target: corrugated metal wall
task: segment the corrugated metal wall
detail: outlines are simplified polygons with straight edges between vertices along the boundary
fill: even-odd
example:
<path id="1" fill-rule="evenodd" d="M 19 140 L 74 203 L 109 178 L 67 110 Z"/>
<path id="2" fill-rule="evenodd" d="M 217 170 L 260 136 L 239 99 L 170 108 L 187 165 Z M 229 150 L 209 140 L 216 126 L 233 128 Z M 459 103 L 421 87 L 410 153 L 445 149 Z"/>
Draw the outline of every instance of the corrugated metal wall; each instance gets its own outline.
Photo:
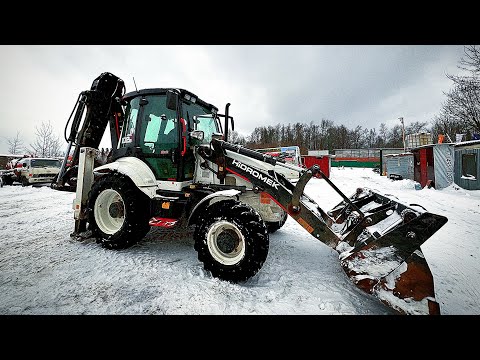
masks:
<path id="1" fill-rule="evenodd" d="M 414 179 L 414 171 L 413 158 L 413 154 L 409 155 L 389 156 L 385 156 L 386 162 L 386 170 L 388 178 L 391 174 L 401 175 L 405 179 Z"/>
<path id="2" fill-rule="evenodd" d="M 381 149 L 380 154 L 381 171 L 380 175 L 384 175 L 385 176 L 387 175 L 386 166 L 386 160 L 385 156 L 389 154 L 398 154 L 403 153 L 406 151 L 402 148 L 400 149 Z"/>
<path id="3" fill-rule="evenodd" d="M 455 149 L 455 162 L 454 167 L 455 165 L 454 175 L 455 183 L 459 186 L 465 189 L 470 190 L 480 190 L 480 149 Z M 466 179 L 462 178 L 462 154 L 476 154 L 476 162 L 477 176 L 475 180 L 471 179 Z"/>
<path id="4" fill-rule="evenodd" d="M 453 146 L 446 144 L 437 144 L 433 147 L 434 161 L 434 167 L 435 189 L 442 189 L 449 186 L 453 183 L 454 173 L 454 150 Z"/>

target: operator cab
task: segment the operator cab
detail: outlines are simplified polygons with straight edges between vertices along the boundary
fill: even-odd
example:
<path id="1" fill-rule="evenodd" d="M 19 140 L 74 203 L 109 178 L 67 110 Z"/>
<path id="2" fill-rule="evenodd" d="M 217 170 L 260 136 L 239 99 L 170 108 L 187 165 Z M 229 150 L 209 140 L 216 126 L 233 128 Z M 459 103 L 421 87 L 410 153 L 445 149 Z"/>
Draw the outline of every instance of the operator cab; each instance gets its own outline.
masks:
<path id="1" fill-rule="evenodd" d="M 124 95 L 122 99 L 125 114 L 124 121 L 117 147 L 113 155 L 114 159 L 126 156 L 134 156 L 142 159 L 151 169 L 158 181 L 181 182 L 192 180 L 195 167 L 195 163 L 192 146 L 204 143 L 209 143 L 214 133 L 222 133 L 222 127 L 217 115 L 218 109 L 211 104 L 205 102 L 192 93 L 183 89 L 163 88 L 157 88 L 130 92 Z"/>

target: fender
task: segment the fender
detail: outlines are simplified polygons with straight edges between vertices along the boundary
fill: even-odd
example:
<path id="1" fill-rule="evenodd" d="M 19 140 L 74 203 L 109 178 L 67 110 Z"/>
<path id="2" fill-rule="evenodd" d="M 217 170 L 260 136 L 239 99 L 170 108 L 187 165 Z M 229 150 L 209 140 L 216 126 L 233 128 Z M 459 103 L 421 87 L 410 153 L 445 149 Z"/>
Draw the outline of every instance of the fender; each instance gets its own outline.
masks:
<path id="1" fill-rule="evenodd" d="M 129 177 L 139 189 L 146 194 L 149 198 L 153 198 L 156 194 L 157 185 L 155 176 L 149 167 L 144 162 L 137 158 L 133 157 L 125 157 L 119 159 L 114 162 L 100 166 L 94 169 L 94 172 L 102 172 L 117 171 Z"/>
<path id="2" fill-rule="evenodd" d="M 209 195 L 204 198 L 198 203 L 196 205 L 192 211 L 189 217 L 187 222 L 187 226 L 189 226 L 196 223 L 199 214 L 208 206 L 211 199 L 219 197 L 228 198 L 237 197 L 238 201 L 238 195 L 241 191 L 233 189 L 229 189 L 231 190 L 226 190 L 218 191 Z"/>

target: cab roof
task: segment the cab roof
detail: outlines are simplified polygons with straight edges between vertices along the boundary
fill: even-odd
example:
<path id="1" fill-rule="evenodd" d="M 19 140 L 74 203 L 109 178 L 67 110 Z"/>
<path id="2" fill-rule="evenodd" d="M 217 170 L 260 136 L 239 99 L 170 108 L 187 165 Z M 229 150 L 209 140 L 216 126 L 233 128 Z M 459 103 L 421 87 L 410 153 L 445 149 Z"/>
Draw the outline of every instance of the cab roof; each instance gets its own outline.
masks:
<path id="1" fill-rule="evenodd" d="M 129 100 L 138 96 L 147 95 L 165 95 L 169 89 L 180 94 L 180 98 L 185 98 L 185 95 L 196 98 L 196 103 L 198 103 L 202 106 L 211 109 L 216 111 L 214 112 L 218 112 L 218 108 L 215 106 L 200 99 L 198 96 L 187 90 L 179 88 L 147 88 L 149 89 L 144 89 L 127 93 L 123 97 L 124 100 Z"/>

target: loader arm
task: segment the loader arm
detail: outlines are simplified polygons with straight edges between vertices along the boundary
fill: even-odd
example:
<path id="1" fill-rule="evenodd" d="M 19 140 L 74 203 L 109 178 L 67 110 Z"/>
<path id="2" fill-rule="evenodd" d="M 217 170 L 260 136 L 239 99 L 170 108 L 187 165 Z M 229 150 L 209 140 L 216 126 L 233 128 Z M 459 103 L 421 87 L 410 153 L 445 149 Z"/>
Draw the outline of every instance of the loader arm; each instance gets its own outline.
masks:
<path id="1" fill-rule="evenodd" d="M 393 198 L 375 192 L 367 188 L 358 188 L 353 196 L 347 197 L 322 173 L 316 164 L 304 172 L 295 185 L 278 173 L 254 167 L 241 161 L 241 157 L 230 157 L 229 153 L 234 152 L 243 156 L 268 163 L 275 166 L 278 160 L 271 156 L 217 139 L 212 139 L 212 153 L 199 152 L 201 156 L 220 165 L 217 177 L 222 180 L 227 172 L 237 176 L 252 184 L 253 192 L 264 193 L 314 237 L 337 251 L 343 268 L 356 285 L 365 291 L 378 297 L 385 303 L 402 313 L 413 314 L 438 314 L 440 310 L 435 298 L 433 278 L 427 263 L 419 246 L 447 222 L 447 218 L 430 213 L 418 205 L 406 205 Z M 329 211 L 325 211 L 312 199 L 304 193 L 304 189 L 311 177 L 319 173 L 344 200 Z"/>

